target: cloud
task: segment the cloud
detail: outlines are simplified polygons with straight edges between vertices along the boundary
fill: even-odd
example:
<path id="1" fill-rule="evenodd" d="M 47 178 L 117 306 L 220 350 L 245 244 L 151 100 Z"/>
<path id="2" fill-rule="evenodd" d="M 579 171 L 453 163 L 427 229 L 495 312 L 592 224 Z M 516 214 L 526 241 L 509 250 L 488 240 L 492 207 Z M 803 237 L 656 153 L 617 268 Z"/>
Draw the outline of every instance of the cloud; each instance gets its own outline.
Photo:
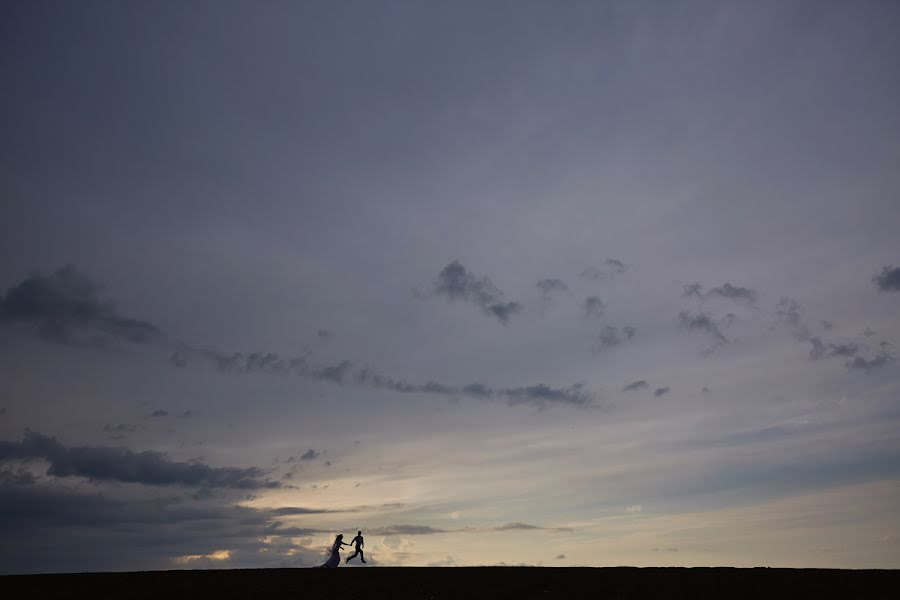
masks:
<path id="1" fill-rule="evenodd" d="M 464 300 L 477 306 L 487 315 L 495 317 L 503 324 L 507 324 L 510 317 L 523 309 L 520 303 L 511 301 L 507 302 L 502 301 L 503 294 L 488 277 L 478 278 L 467 270 L 459 261 L 453 261 L 442 269 L 434 285 L 433 294 L 438 295 L 443 295 L 449 300 Z"/>
<path id="2" fill-rule="evenodd" d="M 714 345 L 708 350 L 704 351 L 704 354 L 708 354 L 714 351 L 720 345 L 728 342 L 727 338 L 722 334 L 718 327 L 709 314 L 700 312 L 691 314 L 688 310 L 679 312 L 679 327 L 691 331 L 698 331 L 706 333 L 714 339 Z"/>
<path id="3" fill-rule="evenodd" d="M 555 558 L 555 560 L 562 560 L 566 558 L 566 555 L 564 554 L 558 554 Z"/>
<path id="4" fill-rule="evenodd" d="M 751 304 L 755 304 L 757 299 L 757 292 L 748 288 L 733 285 L 729 283 L 726 283 L 721 286 L 710 289 L 705 296 L 716 296 L 732 300 L 738 302 L 745 302 Z"/>
<path id="5" fill-rule="evenodd" d="M 583 309 L 586 318 L 602 318 L 605 308 L 605 304 L 598 296 L 588 296 L 583 303 Z"/>
<path id="6" fill-rule="evenodd" d="M 21 442 L 0 441 L 0 460 L 23 459 L 42 459 L 50 463 L 45 475 L 61 478 L 79 476 L 94 481 L 114 481 L 128 483 L 138 483 L 151 486 L 174 485 L 193 487 L 245 489 L 256 489 L 280 487 L 278 483 L 263 478 L 264 472 L 257 468 L 212 467 L 196 462 L 178 462 L 169 460 L 164 453 L 152 451 L 135 452 L 123 447 L 96 446 L 66 447 L 54 438 L 27 429 Z"/>
<path id="7" fill-rule="evenodd" d="M 657 388 L 654 392 L 654 397 L 659 397 L 669 393 L 670 389 L 669 387 L 660 387 L 662 388 Z"/>
<path id="8" fill-rule="evenodd" d="M 555 292 L 561 292 L 566 291 L 569 289 L 567 284 L 560 279 L 556 278 L 546 278 L 537 282 L 536 286 L 546 295 Z"/>
<path id="9" fill-rule="evenodd" d="M 780 299 L 776 305 L 775 310 L 776 315 L 783 321 L 793 328 L 796 336 L 808 336 L 808 329 L 803 325 L 802 318 L 803 308 L 796 300 L 785 296 Z"/>
<path id="10" fill-rule="evenodd" d="M 514 522 L 502 525 L 492 528 L 493 531 L 499 531 L 522 530 L 532 530 L 543 529 L 542 527 L 520 522 Z"/>
<path id="11" fill-rule="evenodd" d="M 636 505 L 627 506 L 625 509 L 626 512 L 629 513 L 633 514 L 642 512 L 643 509 L 641 504 L 634 504 Z"/>
<path id="12" fill-rule="evenodd" d="M 893 361 L 894 357 L 883 347 L 880 353 L 870 359 L 867 359 L 861 356 L 857 356 L 845 363 L 846 368 L 850 370 L 861 370 L 868 374 L 873 370 L 884 366 Z"/>
<path id="13" fill-rule="evenodd" d="M 507 388 L 494 388 L 481 383 L 472 383 L 460 386 L 447 385 L 431 381 L 424 384 L 412 384 L 405 381 L 380 375 L 368 369 L 364 369 L 355 374 L 355 380 L 358 384 L 370 386 L 379 389 L 387 389 L 402 393 L 422 393 L 452 397 L 466 396 L 483 400 L 504 400 L 507 404 L 514 405 L 530 404 L 539 408 L 544 408 L 549 405 L 564 405 L 584 407 L 593 403 L 594 395 L 586 390 L 583 384 L 579 383 L 563 388 L 555 388 L 542 383 L 526 386 Z"/>
<path id="14" fill-rule="evenodd" d="M 858 344 L 852 343 L 848 343 L 836 344 L 823 342 L 818 336 L 811 336 L 806 340 L 812 345 L 809 355 L 810 360 L 818 360 L 830 357 L 850 357 L 854 356 L 860 352 L 861 348 Z"/>
<path id="15" fill-rule="evenodd" d="M 94 335 L 98 334 L 131 342 L 146 342 L 160 338 L 162 331 L 150 323 L 121 315 L 117 311 L 113 303 L 100 298 L 98 286 L 72 265 L 66 265 L 49 275 L 33 274 L 9 289 L 0 299 L 0 322 L 27 326 L 44 339 L 65 343 L 74 341 L 76 333 L 85 332 Z"/>
<path id="16" fill-rule="evenodd" d="M 116 487 L 102 493 L 78 491 L 66 487 L 50 485 L 11 486 L 0 481 L 0 528 L 6 535 L 0 537 L 0 573 L 170 569 L 178 557 L 210 555 L 225 548 L 231 553 L 229 566 L 311 566 L 321 563 L 322 549 L 296 539 L 330 533 L 327 529 L 286 527 L 278 519 L 277 509 L 259 509 L 235 505 L 233 498 L 213 496 L 199 500 L 191 496 L 179 497 L 167 492 L 164 497 L 117 498 L 110 495 Z"/>
<path id="17" fill-rule="evenodd" d="M 683 286 L 682 297 L 689 297 L 693 296 L 702 297 L 703 284 L 699 282 L 694 282 Z"/>
<path id="18" fill-rule="evenodd" d="M 348 360 L 344 360 L 337 364 L 324 367 L 312 373 L 313 377 L 320 380 L 333 382 L 341 385 L 353 369 L 353 363 Z"/>
<path id="19" fill-rule="evenodd" d="M 341 510 L 303 507 L 280 507 L 267 510 L 269 513 L 276 516 L 290 516 L 316 514 L 321 514 L 347 512 L 351 512 L 351 509 Z"/>
<path id="20" fill-rule="evenodd" d="M 0 486 L 14 486 L 33 485 L 36 483 L 37 479 L 32 472 L 21 467 L 14 469 L 0 469 Z"/>
<path id="21" fill-rule="evenodd" d="M 880 273 L 872 277 L 872 280 L 875 286 L 881 291 L 892 291 L 890 292 L 900 291 L 900 267 L 885 266 Z"/>
<path id="22" fill-rule="evenodd" d="M 369 529 L 368 533 L 375 535 L 389 536 L 390 535 L 427 535 L 448 533 L 448 530 L 440 529 L 422 525 L 392 525 L 384 527 Z"/>
<path id="23" fill-rule="evenodd" d="M 560 532 L 565 531 L 571 531 L 571 528 L 561 527 L 546 527 L 520 522 L 512 522 L 490 528 L 489 527 L 488 531 L 500 532 L 521 530 L 522 531 L 535 531 L 539 530 L 548 531 L 556 531 Z M 478 529 L 467 529 L 467 531 L 478 531 Z"/>
<path id="24" fill-rule="evenodd" d="M 121 424 L 115 425 L 107 424 L 103 427 L 103 431 L 107 433 L 115 433 L 120 434 L 129 433 L 133 433 L 139 430 L 141 428 L 137 425 L 125 424 Z"/>
<path id="25" fill-rule="evenodd" d="M 619 345 L 623 341 L 619 336 L 617 327 L 606 325 L 596 337 L 596 342 L 593 348 L 595 352 L 599 351 Z"/>
<path id="26" fill-rule="evenodd" d="M 212 362 L 218 371 L 229 373 L 254 373 L 278 375 L 295 375 L 333 384 L 344 384 L 348 383 L 407 394 L 424 394 L 444 396 L 453 398 L 468 397 L 483 400 L 505 400 L 509 405 L 530 404 L 543 408 L 550 404 L 566 404 L 581 407 L 592 403 L 593 395 L 586 391 L 581 383 L 562 388 L 554 388 L 542 383 L 510 388 L 495 388 L 478 382 L 461 385 L 453 385 L 432 381 L 421 383 L 410 383 L 403 379 L 382 375 L 367 367 L 357 368 L 351 360 L 344 360 L 332 366 L 319 367 L 309 364 L 306 357 L 284 358 L 272 353 L 235 353 L 228 355 L 208 350 L 184 349 L 204 359 Z"/>
<path id="27" fill-rule="evenodd" d="M 625 338 L 620 337 L 619 330 L 616 326 L 606 325 L 595 338 L 595 342 L 592 347 L 592 352 L 601 352 L 605 350 L 619 345 L 625 341 L 633 339 L 637 333 L 637 329 L 632 326 L 624 326 L 621 330 Z"/>
<path id="28" fill-rule="evenodd" d="M 583 406 L 591 404 L 593 396 L 579 384 L 563 388 L 554 388 L 542 383 L 512 388 L 492 388 L 479 383 L 454 386 L 431 381 L 424 384 L 411 384 L 399 379 L 376 375 L 366 368 L 357 370 L 354 362 L 346 359 L 332 365 L 314 366 L 309 364 L 306 357 L 283 357 L 273 352 L 227 353 L 194 347 L 180 342 L 180 348 L 170 356 L 170 363 L 181 368 L 187 367 L 191 358 L 200 358 L 212 362 L 219 371 L 232 373 L 291 374 L 339 385 L 349 382 L 404 393 L 423 393 L 455 397 L 466 396 L 482 399 L 502 399 L 511 405 L 530 404 L 542 408 L 552 404 Z M 34 275 L 8 291 L 0 304 L 0 316 L 4 321 L 26 322 L 43 326 L 50 323 L 54 331 L 67 332 L 75 327 L 88 327 L 135 341 L 145 341 L 162 335 L 154 325 L 119 316 L 111 305 L 98 299 L 97 286 L 71 266 L 66 266 L 48 277 Z M 442 270 L 434 292 L 452 299 L 461 298 L 472 302 L 504 323 L 521 308 L 518 303 L 499 301 L 502 294 L 488 278 L 477 279 L 455 260 Z M 167 417 L 169 412 L 161 409 L 150 413 L 152 417 Z"/>
<path id="29" fill-rule="evenodd" d="M 755 305 L 758 295 L 756 291 L 745 287 L 735 286 L 730 283 L 726 283 L 720 286 L 712 288 L 704 294 L 702 282 L 694 282 L 684 285 L 681 296 L 685 298 L 693 297 L 702 298 L 718 297 L 731 300 L 739 303 L 743 302 L 751 305 Z"/>
<path id="30" fill-rule="evenodd" d="M 317 458 L 321 454 L 313 449 L 308 449 L 304 454 L 300 456 L 300 460 L 312 460 Z"/>
<path id="31" fill-rule="evenodd" d="M 646 380 L 640 380 L 626 385 L 622 389 L 623 392 L 635 391 L 648 388 L 650 386 Z"/>
<path id="32" fill-rule="evenodd" d="M 579 276 L 589 281 L 598 281 L 610 279 L 623 274 L 627 271 L 627 266 L 619 260 L 615 259 L 606 259 L 601 267 L 590 267 L 579 273 Z"/>

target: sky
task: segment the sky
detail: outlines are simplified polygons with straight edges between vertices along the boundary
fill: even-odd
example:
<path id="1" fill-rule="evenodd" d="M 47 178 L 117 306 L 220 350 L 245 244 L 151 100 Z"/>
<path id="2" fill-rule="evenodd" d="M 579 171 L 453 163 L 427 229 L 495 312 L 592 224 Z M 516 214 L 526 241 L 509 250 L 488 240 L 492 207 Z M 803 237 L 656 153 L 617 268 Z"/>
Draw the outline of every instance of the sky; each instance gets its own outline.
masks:
<path id="1" fill-rule="evenodd" d="M 3 573 L 320 565 L 335 534 L 364 534 L 367 565 L 728 566 L 900 568 L 900 36 L 900 6 L 892 1 L 596 2 L 219 2 L 4 1 L 0 7 L 0 567 Z"/>

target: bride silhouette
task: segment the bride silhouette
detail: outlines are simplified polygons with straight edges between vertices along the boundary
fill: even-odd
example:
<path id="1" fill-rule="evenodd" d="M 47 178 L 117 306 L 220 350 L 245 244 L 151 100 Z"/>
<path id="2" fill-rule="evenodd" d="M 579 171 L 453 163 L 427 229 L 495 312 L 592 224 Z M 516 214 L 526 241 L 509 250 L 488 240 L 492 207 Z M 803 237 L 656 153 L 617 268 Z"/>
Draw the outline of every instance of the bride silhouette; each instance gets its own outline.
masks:
<path id="1" fill-rule="evenodd" d="M 331 548 L 331 552 L 329 558 L 324 564 L 320 565 L 321 568 L 337 568 L 341 562 L 339 553 L 342 546 L 347 546 L 351 545 L 343 542 L 343 534 L 338 534 Z"/>

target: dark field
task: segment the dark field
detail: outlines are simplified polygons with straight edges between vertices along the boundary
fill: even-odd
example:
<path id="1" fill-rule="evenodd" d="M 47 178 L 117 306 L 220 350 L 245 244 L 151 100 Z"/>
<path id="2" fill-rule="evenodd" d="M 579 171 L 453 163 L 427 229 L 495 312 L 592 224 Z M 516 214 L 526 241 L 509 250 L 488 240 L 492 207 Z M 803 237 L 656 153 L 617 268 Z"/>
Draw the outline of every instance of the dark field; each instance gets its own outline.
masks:
<path id="1" fill-rule="evenodd" d="M 584 595 L 588 598 L 875 598 L 900 597 L 900 570 L 739 569 L 731 568 L 589 568 L 461 567 L 457 568 L 372 568 L 219 570 L 6 576 L 0 578 L 0 594 L 7 598 L 83 597 L 88 598 L 149 598 L 224 597 L 261 599 L 346 597 L 363 598 L 465 598 L 559 598 Z"/>

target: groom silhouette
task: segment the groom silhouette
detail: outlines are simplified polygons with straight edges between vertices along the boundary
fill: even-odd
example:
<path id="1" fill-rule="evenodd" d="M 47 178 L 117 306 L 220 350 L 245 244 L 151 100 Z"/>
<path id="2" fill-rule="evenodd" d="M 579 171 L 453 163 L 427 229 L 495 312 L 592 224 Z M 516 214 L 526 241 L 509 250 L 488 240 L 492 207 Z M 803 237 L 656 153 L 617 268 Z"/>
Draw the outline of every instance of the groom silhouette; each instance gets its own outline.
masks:
<path id="1" fill-rule="evenodd" d="M 346 558 L 345 563 L 347 563 L 358 555 L 360 556 L 362 563 L 366 563 L 364 557 L 364 553 L 362 549 L 364 546 L 364 540 L 360 530 L 358 531 L 358 535 L 351 541 L 351 545 L 355 545 L 355 552 L 351 555 Z"/>

